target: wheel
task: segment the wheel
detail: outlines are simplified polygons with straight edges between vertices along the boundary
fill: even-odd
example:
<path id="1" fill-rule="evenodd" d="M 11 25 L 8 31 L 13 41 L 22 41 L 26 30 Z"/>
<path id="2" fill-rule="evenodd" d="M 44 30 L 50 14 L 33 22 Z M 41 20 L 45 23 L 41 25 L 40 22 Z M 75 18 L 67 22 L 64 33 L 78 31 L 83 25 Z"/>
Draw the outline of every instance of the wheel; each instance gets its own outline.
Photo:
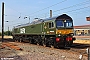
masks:
<path id="1" fill-rule="evenodd" d="M 14 38 L 12 39 L 16 42 L 18 41 Z"/>
<path id="2" fill-rule="evenodd" d="M 49 42 L 49 46 L 52 48 L 54 48 L 54 42 L 52 38 Z"/>
<path id="3" fill-rule="evenodd" d="M 15 39 L 16 42 L 19 42 L 18 39 Z"/>
<path id="4" fill-rule="evenodd" d="M 46 45 L 45 41 L 42 41 L 42 44 L 45 48 L 46 46 Z"/>
<path id="5" fill-rule="evenodd" d="M 19 42 L 23 42 L 23 38 L 21 38 L 20 37 Z"/>
<path id="6" fill-rule="evenodd" d="M 19 42 L 17 39 L 16 42 Z"/>
<path id="7" fill-rule="evenodd" d="M 39 43 L 36 44 L 39 45 Z"/>
<path id="8" fill-rule="evenodd" d="M 13 41 L 16 42 L 16 40 Z"/>
<path id="9" fill-rule="evenodd" d="M 54 48 L 54 46 L 52 45 L 49 46 L 52 48 Z"/>
<path id="10" fill-rule="evenodd" d="M 17 41 L 16 37 L 13 38 L 14 42 L 18 42 Z"/>
<path id="11" fill-rule="evenodd" d="M 47 46 L 46 42 L 46 38 L 44 38 L 43 37 L 42 42 L 43 47 L 46 47 Z"/>
<path id="12" fill-rule="evenodd" d="M 19 42 L 23 42 L 21 40 L 21 37 Z"/>
<path id="13" fill-rule="evenodd" d="M 17 42 L 16 38 L 14 41 Z"/>
<path id="14" fill-rule="evenodd" d="M 43 42 L 43 47 L 47 47 L 46 46 Z"/>
<path id="15" fill-rule="evenodd" d="M 55 42 L 54 43 L 54 48 L 57 48 L 57 46 Z"/>
<path id="16" fill-rule="evenodd" d="M 29 40 L 29 43 L 32 44 L 32 42 L 33 41 Z"/>

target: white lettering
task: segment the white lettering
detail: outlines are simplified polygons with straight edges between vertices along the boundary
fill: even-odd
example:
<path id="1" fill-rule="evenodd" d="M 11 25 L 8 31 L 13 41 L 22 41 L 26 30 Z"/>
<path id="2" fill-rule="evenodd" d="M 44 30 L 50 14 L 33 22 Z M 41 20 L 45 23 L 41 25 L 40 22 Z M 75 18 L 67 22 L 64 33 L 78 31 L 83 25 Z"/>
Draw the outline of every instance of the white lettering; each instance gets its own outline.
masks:
<path id="1" fill-rule="evenodd" d="M 20 33 L 25 33 L 25 28 L 21 28 L 20 31 Z"/>

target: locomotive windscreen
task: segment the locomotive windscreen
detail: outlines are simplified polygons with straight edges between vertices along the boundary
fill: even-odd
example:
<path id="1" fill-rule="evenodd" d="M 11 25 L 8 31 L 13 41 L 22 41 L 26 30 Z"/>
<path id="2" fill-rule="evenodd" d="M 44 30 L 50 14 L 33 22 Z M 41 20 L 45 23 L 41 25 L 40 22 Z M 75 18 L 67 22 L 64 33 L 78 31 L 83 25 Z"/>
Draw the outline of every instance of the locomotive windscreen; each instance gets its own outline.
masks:
<path id="1" fill-rule="evenodd" d="M 71 20 L 67 20 L 65 24 L 65 27 L 73 27 L 73 24 Z"/>
<path id="2" fill-rule="evenodd" d="M 56 22 L 56 26 L 59 27 L 64 27 L 63 21 L 61 20 L 57 20 Z"/>
<path id="3" fill-rule="evenodd" d="M 72 20 L 56 20 L 56 27 L 58 28 L 62 28 L 60 27 L 65 28 L 63 27 L 68 28 L 72 28 L 73 27 L 73 23 Z"/>

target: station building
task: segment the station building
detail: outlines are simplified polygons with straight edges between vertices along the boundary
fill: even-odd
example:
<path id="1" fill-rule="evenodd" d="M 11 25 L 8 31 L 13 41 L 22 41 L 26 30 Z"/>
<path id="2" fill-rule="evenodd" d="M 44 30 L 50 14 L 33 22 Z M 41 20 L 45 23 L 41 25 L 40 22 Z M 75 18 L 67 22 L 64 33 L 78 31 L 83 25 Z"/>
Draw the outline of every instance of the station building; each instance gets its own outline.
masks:
<path id="1" fill-rule="evenodd" d="M 74 26 L 74 35 L 77 36 L 90 36 L 90 25 L 82 25 L 78 26 Z"/>

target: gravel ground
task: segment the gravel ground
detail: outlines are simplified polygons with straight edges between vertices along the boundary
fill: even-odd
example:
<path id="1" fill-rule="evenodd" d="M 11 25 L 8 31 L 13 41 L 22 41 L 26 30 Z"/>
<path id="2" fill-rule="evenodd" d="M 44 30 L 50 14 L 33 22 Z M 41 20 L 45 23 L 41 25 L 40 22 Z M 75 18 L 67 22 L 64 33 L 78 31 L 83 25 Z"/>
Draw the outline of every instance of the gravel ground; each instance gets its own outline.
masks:
<path id="1" fill-rule="evenodd" d="M 4 59 L 9 60 L 79 60 L 80 54 L 78 51 L 78 48 L 77 51 L 72 51 L 72 49 L 70 50 L 62 49 L 58 49 L 47 47 L 39 46 L 27 43 L 21 43 L 13 42 L 9 42 L 9 44 L 13 44 L 16 45 L 22 49 L 23 50 L 18 50 L 12 49 L 6 46 L 4 47 L 6 48 L 0 49 L 0 56 L 1 60 L 6 60 Z M 82 54 L 83 56 L 82 60 L 87 60 L 87 55 L 86 54 Z M 83 52 L 85 52 L 84 50 Z"/>

